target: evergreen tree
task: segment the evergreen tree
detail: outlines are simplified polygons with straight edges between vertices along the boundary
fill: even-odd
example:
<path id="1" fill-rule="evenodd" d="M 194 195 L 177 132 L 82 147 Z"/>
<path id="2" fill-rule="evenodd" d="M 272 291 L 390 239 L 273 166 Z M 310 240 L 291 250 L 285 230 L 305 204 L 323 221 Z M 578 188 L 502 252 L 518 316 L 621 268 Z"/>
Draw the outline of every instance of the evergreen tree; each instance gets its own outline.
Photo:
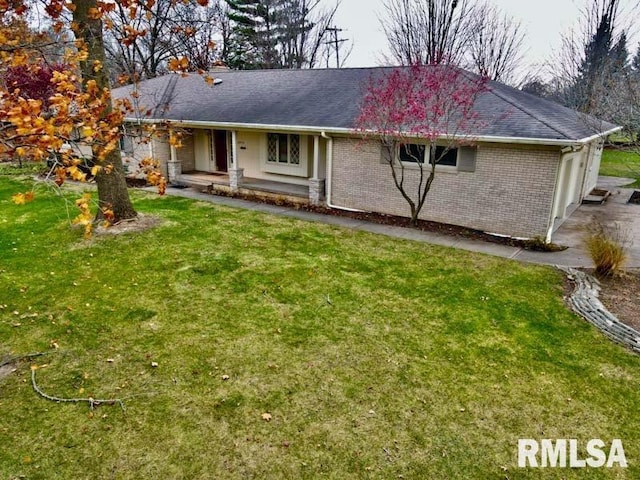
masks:
<path id="1" fill-rule="evenodd" d="M 571 106 L 585 112 L 592 112 L 595 106 L 597 88 L 602 84 L 603 76 L 609 73 L 609 68 L 611 64 L 611 57 L 613 45 L 613 26 L 614 12 L 609 9 L 601 15 L 596 31 L 585 46 L 585 56 L 579 71 L 579 74 L 570 97 Z M 612 1 L 610 5 L 615 4 Z"/>
<path id="2" fill-rule="evenodd" d="M 280 67 L 279 54 L 277 50 L 279 23 L 279 19 L 282 14 L 283 0 L 226 0 L 230 8 L 229 18 L 232 23 L 229 52 L 227 62 L 230 67 L 240 69 L 275 68 Z"/>
<path id="3" fill-rule="evenodd" d="M 318 9 L 319 0 L 225 0 L 229 6 L 228 18 L 231 24 L 231 32 L 226 56 L 223 60 L 229 67 L 239 69 L 274 68 L 294 68 L 313 67 L 319 59 L 319 53 L 325 45 L 326 28 L 332 24 L 337 7 L 323 11 Z"/>
<path id="4" fill-rule="evenodd" d="M 609 54 L 612 74 L 618 76 L 627 74 L 629 70 L 629 51 L 627 45 L 627 37 L 626 32 L 622 32 L 617 42 L 611 50 Z"/>
<path id="5" fill-rule="evenodd" d="M 636 76 L 640 76 L 640 42 L 639 44 L 636 53 L 631 63 L 631 67 L 633 71 L 633 72 Z"/>

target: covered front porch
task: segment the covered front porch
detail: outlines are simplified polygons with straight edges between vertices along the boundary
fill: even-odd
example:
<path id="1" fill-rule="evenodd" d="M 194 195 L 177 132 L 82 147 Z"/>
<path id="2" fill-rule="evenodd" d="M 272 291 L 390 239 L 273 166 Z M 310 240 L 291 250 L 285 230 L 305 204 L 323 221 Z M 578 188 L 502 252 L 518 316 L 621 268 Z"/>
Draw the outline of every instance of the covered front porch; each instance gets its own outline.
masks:
<path id="1" fill-rule="evenodd" d="M 234 194 L 238 193 L 251 196 L 264 197 L 285 196 L 289 201 L 318 205 L 324 201 L 327 158 L 331 150 L 331 139 L 326 139 L 320 134 L 270 131 L 226 130 L 199 127 L 183 129 L 181 146 L 169 145 L 166 171 L 170 184 L 194 187 L 213 193 Z"/>
<path id="2" fill-rule="evenodd" d="M 286 199 L 289 203 L 309 204 L 309 186 L 285 183 L 276 181 L 248 177 L 244 177 L 235 192 L 231 190 L 229 175 L 228 173 L 214 173 L 194 171 L 178 175 L 173 184 L 179 186 L 190 187 L 211 193 L 235 193 L 262 198 L 277 199 Z"/>

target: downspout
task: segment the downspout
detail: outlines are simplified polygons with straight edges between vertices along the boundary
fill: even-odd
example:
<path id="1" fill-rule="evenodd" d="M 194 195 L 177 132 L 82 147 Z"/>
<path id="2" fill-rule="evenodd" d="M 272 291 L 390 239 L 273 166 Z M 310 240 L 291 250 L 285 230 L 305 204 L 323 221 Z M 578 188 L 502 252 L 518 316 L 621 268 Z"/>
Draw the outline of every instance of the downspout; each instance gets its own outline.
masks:
<path id="1" fill-rule="evenodd" d="M 326 205 L 331 208 L 336 209 L 354 212 L 365 212 L 362 210 L 343 207 L 332 204 L 331 198 L 332 190 L 332 174 L 333 152 L 333 137 L 328 136 L 325 131 L 321 131 L 321 137 L 327 140 L 327 164 L 326 169 L 327 173 L 326 177 Z"/>

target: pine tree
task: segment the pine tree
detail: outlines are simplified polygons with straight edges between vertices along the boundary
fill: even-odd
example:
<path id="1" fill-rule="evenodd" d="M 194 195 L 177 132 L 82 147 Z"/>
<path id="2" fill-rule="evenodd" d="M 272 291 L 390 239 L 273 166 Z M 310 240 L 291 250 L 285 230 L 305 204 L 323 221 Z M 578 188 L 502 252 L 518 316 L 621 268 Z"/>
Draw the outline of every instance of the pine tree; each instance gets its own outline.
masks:
<path id="1" fill-rule="evenodd" d="M 324 45 L 323 38 L 325 28 L 333 18 L 336 9 L 325 11 L 311 11 L 318 6 L 318 2 L 306 0 L 226 0 L 230 10 L 228 17 L 232 25 L 227 58 L 223 59 L 229 67 L 240 69 L 273 68 L 300 68 L 314 65 L 320 47 Z"/>
<path id="2" fill-rule="evenodd" d="M 232 68 L 243 69 L 270 68 L 278 68 L 280 64 L 279 54 L 277 49 L 279 20 L 283 6 L 283 0 L 226 0 L 230 8 L 229 16 L 232 26 L 227 64 Z"/>
<path id="3" fill-rule="evenodd" d="M 612 74 L 618 76 L 627 74 L 629 69 L 629 51 L 627 47 L 627 37 L 626 32 L 622 32 L 617 42 L 609 53 Z"/>
<path id="4" fill-rule="evenodd" d="M 602 15 L 596 31 L 592 36 L 590 40 L 585 46 L 585 57 L 580 68 L 579 74 L 572 97 L 573 101 L 571 106 L 585 112 L 592 112 L 596 98 L 596 90 L 607 70 L 610 65 L 610 59 L 612 48 L 613 36 L 612 13 L 607 11 Z"/>
<path id="5" fill-rule="evenodd" d="M 631 63 L 631 67 L 633 71 L 633 72 L 636 76 L 640 76 L 640 42 L 639 44 L 636 53 Z"/>
<path id="6" fill-rule="evenodd" d="M 577 76 L 573 85 L 569 90 L 567 105 L 587 113 L 604 115 L 599 110 L 603 108 L 603 98 L 608 97 L 610 92 L 616 89 L 620 81 L 624 79 L 629 71 L 629 52 L 627 46 L 627 35 L 624 31 L 616 37 L 616 19 L 618 11 L 619 0 L 609 0 L 599 7 L 597 28 L 584 47 L 584 57 Z"/>

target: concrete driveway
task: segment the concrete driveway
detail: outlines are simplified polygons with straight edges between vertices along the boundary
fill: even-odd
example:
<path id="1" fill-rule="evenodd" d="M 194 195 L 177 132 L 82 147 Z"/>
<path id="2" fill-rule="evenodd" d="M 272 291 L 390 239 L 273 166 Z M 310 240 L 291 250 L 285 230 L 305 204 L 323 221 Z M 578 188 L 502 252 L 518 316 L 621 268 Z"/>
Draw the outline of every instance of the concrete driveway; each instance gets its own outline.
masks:
<path id="1" fill-rule="evenodd" d="M 554 243 L 570 247 L 566 251 L 554 253 L 545 253 L 526 251 L 519 252 L 514 258 L 525 261 L 539 263 L 557 264 L 575 267 L 589 267 L 594 266 L 583 244 L 586 228 L 597 220 L 605 226 L 615 228 L 616 223 L 626 235 L 631 243 L 628 250 L 627 268 L 640 268 L 640 205 L 627 203 L 634 189 L 620 188 L 633 182 L 633 179 L 610 177 L 599 177 L 598 187 L 608 189 L 612 194 L 604 204 L 583 204 L 563 223 L 553 236 Z"/>

